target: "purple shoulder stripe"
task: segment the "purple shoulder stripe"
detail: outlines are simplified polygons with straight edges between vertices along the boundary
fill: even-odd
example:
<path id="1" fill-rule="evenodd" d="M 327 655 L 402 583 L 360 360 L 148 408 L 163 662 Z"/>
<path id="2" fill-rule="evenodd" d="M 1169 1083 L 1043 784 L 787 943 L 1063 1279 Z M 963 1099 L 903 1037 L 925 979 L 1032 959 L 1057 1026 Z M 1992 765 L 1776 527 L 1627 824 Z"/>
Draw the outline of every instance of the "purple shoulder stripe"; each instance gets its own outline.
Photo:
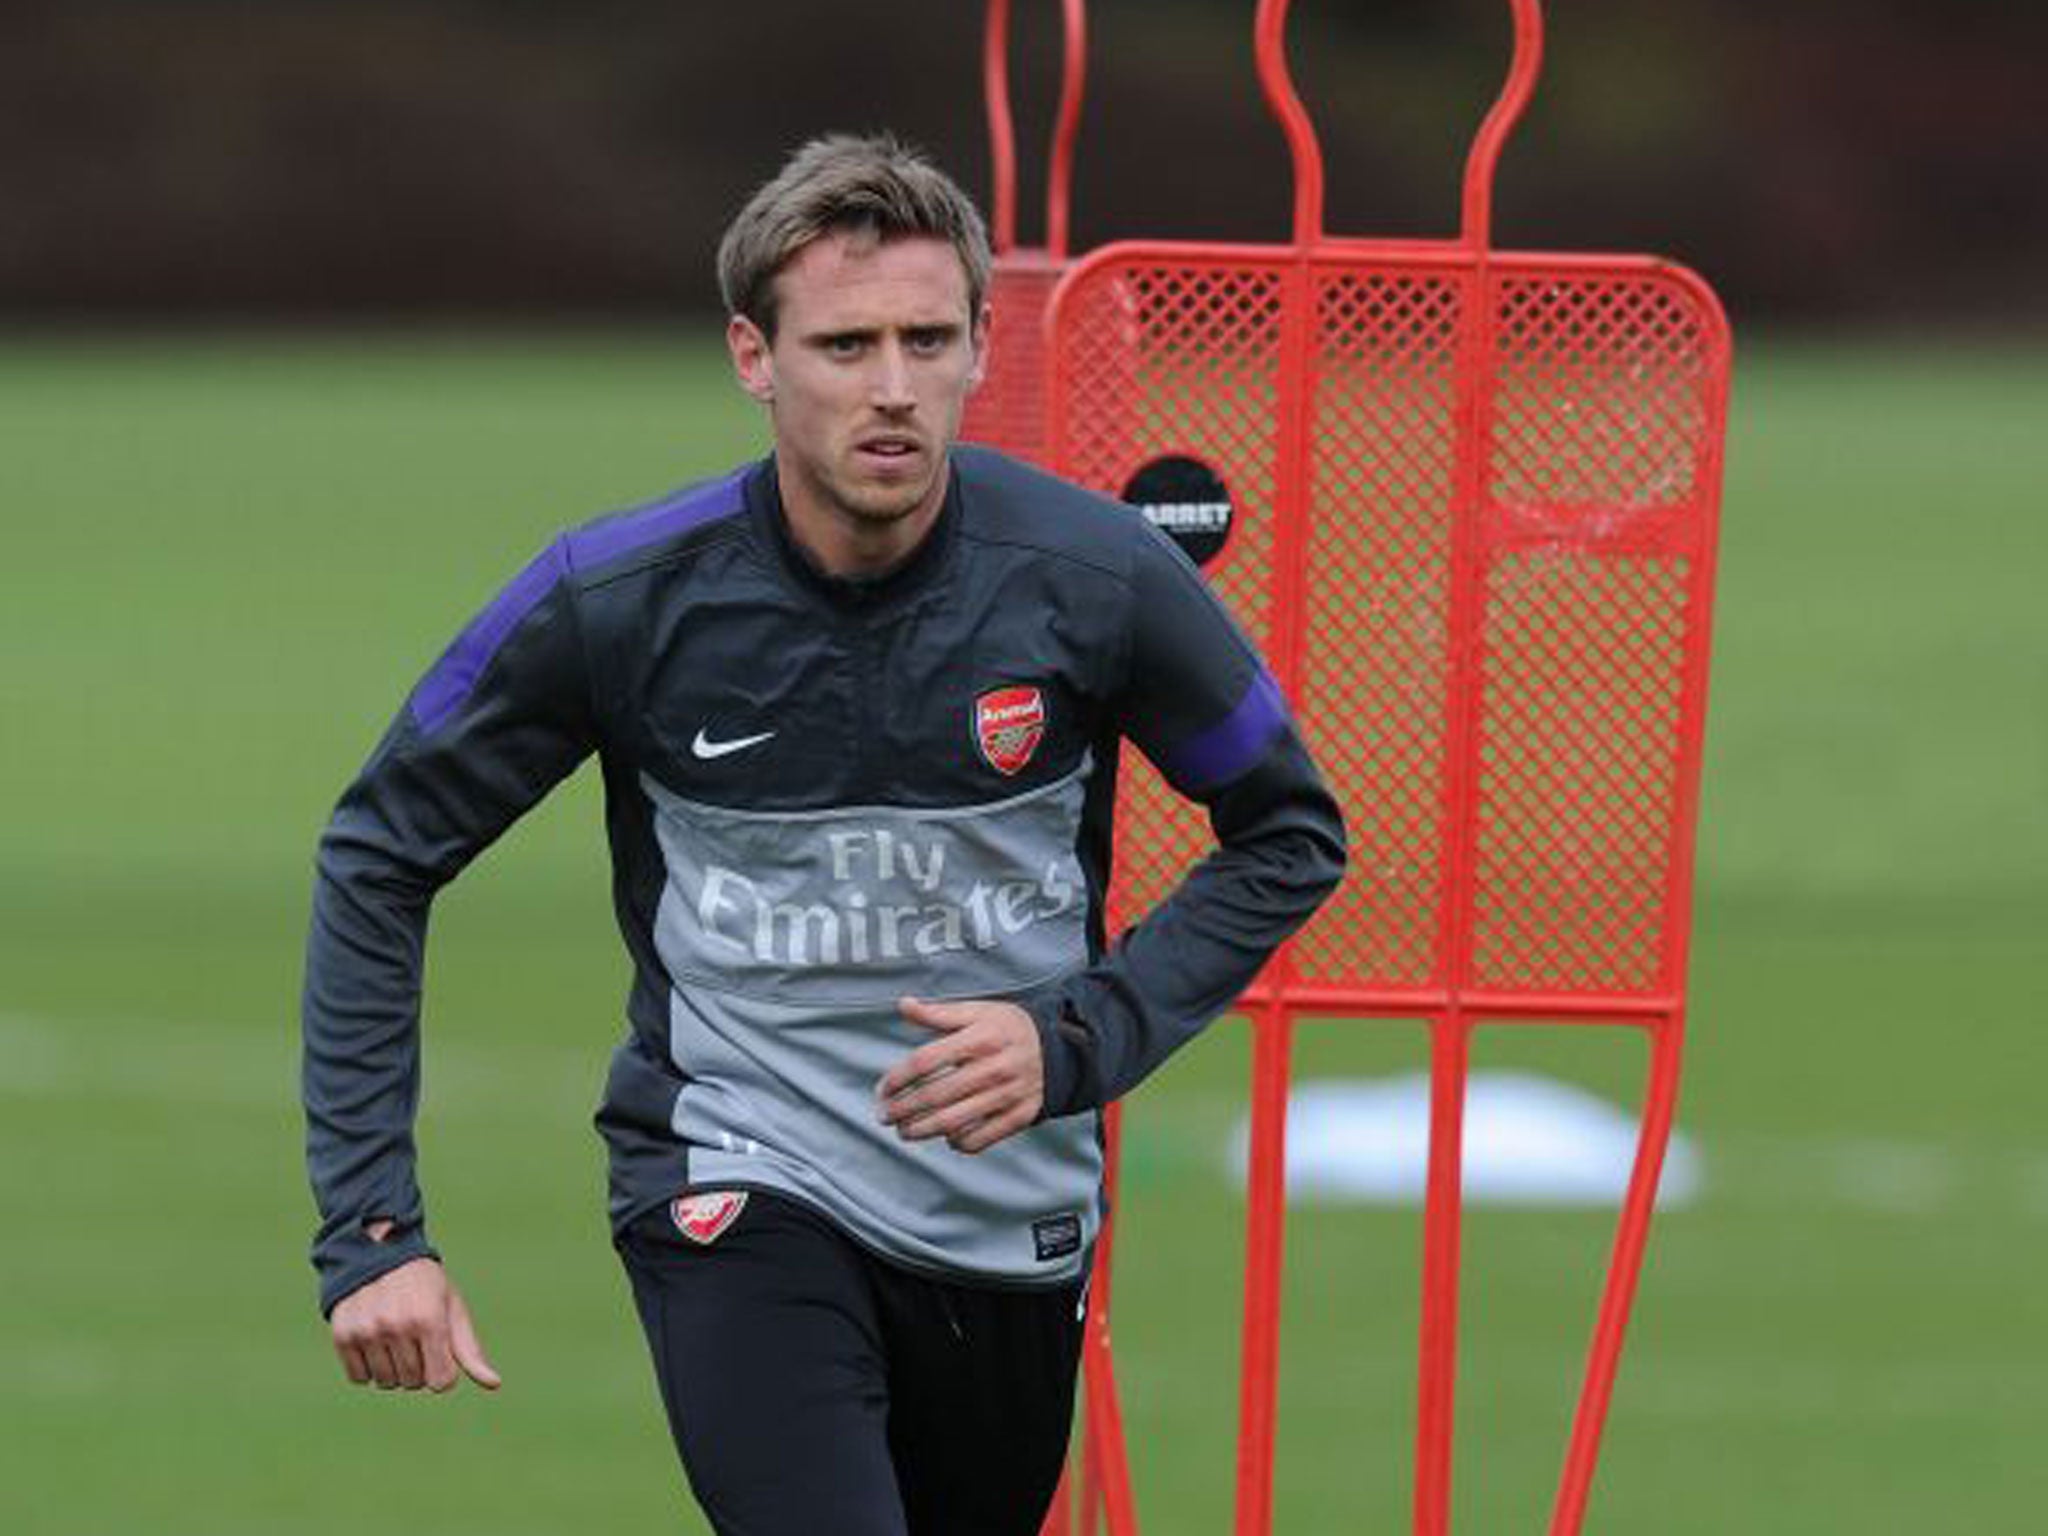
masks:
<path id="1" fill-rule="evenodd" d="M 1178 791 L 1191 794 L 1226 783 L 1255 765 L 1287 723 L 1288 708 L 1276 682 L 1264 668 L 1259 669 L 1241 701 L 1218 723 L 1191 737 L 1165 756 L 1160 768 Z"/>
<path id="2" fill-rule="evenodd" d="M 573 568 L 586 570 L 650 544 L 657 543 L 742 509 L 741 485 L 747 471 L 743 469 L 716 481 L 699 485 L 645 507 L 568 534 L 566 539 Z"/>
<path id="3" fill-rule="evenodd" d="M 674 536 L 741 508 L 739 473 L 557 539 L 519 573 L 463 631 L 415 688 L 407 705 L 419 730 L 430 735 L 458 711 L 505 640 L 573 569 L 586 569 Z"/>
<path id="4" fill-rule="evenodd" d="M 492 657 L 517 625 L 551 592 L 568 570 L 564 542 L 558 539 L 527 565 L 463 631 L 416 687 L 408 704 L 415 723 L 424 734 L 437 730 L 466 700 Z"/>

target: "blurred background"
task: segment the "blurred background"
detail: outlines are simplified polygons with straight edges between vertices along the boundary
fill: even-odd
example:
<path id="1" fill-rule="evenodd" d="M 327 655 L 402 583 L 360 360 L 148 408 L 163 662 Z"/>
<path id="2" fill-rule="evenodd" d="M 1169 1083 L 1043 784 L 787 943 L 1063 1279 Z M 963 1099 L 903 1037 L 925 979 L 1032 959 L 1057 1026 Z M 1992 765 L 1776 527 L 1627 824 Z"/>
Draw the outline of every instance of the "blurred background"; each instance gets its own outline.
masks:
<path id="1" fill-rule="evenodd" d="M 314 1307 L 294 1079 L 297 975 L 313 842 L 339 788 L 447 638 L 551 532 L 758 452 L 762 425 L 723 375 L 710 250 L 731 210 L 795 142 L 827 128 L 894 127 L 986 192 L 978 4 L 494 0 L 12 0 L 0 14 L 0 1325 L 0 1528 L 12 1533 L 194 1532 L 693 1530 L 603 1223 L 594 1104 L 624 985 L 590 776 L 575 779 L 438 903 L 429 990 L 424 1175 L 437 1235 L 467 1286 L 508 1387 L 429 1403 L 344 1390 Z M 2048 135 L 2037 80 L 2048 13 L 2010 4 L 1557 0 L 1539 92 L 1500 167 L 1499 243 L 1672 255 L 1716 285 L 1737 333 L 1683 1129 L 1701 1154 L 1698 1198 L 1659 1216 L 1587 1531 L 1626 1536 L 2024 1531 L 2039 1525 L 2048 1421 L 2048 1144 L 2038 1083 L 2048 1059 L 2048 518 Z M 1132 1112 L 1117 1332 L 1142 1518 L 1166 1536 L 1223 1531 L 1232 1478 L 1240 1199 L 1227 1166 L 1249 1050 L 1225 1023 L 1148 1084 Z M 1250 69 L 1251 0 L 1097 0 L 1075 198 L 1076 247 L 1123 235 L 1284 236 L 1290 183 Z M 1412 1209 L 1308 1206 L 1291 1222 L 1276 1527 L 1291 1536 L 1404 1526 L 1420 1245 Z M 1374 236 L 1450 234 L 1465 143 L 1501 78 L 1510 31 L 1502 0 L 1301 1 L 1290 50 L 1329 159 L 1331 229 Z M 1602 1210 L 1475 1210 L 1468 1234 L 1457 1530 L 1542 1530 L 1612 1222 Z M 1632 1108 L 1644 1062 L 1634 1041 L 1536 1029 L 1481 1043 L 1476 1066 L 1545 1070 Z M 1027 237 L 1037 237 L 1036 150 L 1054 98 L 1055 5 L 1014 0 Z M 1301 1075 L 1383 1078 L 1424 1064 L 1411 1029 L 1333 1020 L 1303 1031 Z"/>
<path id="2" fill-rule="evenodd" d="M 969 0 L 873 5 L 781 0 L 742 6 L 524 0 L 272 0 L 259 6 L 189 0 L 13 0 L 0 53 L 0 315 L 19 321 L 459 316 L 653 317 L 715 308 L 707 255 L 730 210 L 793 143 L 823 128 L 894 127 L 985 187 L 978 57 L 982 7 Z M 1577 0 L 1552 7 L 1548 71 L 1503 170 L 1499 224 L 1504 243 L 1674 251 L 1710 274 L 1743 321 L 2006 325 L 2042 310 L 2035 283 L 2048 257 L 2037 64 L 2048 30 L 2038 10 L 1986 0 L 1807 0 L 1793 5 Z M 1281 144 L 1256 93 L 1247 43 L 1250 0 L 1110 0 L 1097 5 L 1075 219 L 1080 244 L 1131 233 L 1266 238 L 1283 230 L 1288 203 Z M 1502 0 L 1384 0 L 1382 4 L 1297 6 L 1292 49 L 1331 164 L 1331 228 L 1370 234 L 1451 233 L 1464 142 L 1499 82 L 1510 28 Z M 1018 0 L 1014 32 L 1027 151 L 1051 98 L 1057 5 Z"/>

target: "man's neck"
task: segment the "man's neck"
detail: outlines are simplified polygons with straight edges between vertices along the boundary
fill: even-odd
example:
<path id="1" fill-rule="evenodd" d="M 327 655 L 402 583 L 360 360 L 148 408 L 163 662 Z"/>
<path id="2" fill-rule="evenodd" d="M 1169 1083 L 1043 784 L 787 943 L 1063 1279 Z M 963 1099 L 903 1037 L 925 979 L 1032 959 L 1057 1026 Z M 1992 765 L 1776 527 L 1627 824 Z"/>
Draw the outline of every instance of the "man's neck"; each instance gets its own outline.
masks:
<path id="1" fill-rule="evenodd" d="M 935 525 L 942 510 L 948 486 L 948 471 L 942 470 L 924 504 L 896 519 L 863 519 L 830 504 L 777 455 L 776 462 L 777 485 L 785 523 L 792 540 L 816 569 L 833 578 L 863 580 L 884 576 L 911 558 Z"/>

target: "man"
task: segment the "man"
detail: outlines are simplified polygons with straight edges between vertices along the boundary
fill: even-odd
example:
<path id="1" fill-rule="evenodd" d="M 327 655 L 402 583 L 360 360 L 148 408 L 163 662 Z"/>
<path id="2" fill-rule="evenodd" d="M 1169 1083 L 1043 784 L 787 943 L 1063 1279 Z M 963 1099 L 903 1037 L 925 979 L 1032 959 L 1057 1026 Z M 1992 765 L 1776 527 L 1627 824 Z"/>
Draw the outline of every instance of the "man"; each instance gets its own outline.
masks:
<path id="1" fill-rule="evenodd" d="M 953 437 L 985 359 L 989 249 L 972 203 L 933 166 L 885 138 L 812 142 L 740 212 L 719 250 L 733 368 L 774 426 L 770 459 L 560 538 L 504 590 L 428 672 L 338 809 L 322 843 L 304 1008 L 310 1169 L 323 1220 L 313 1249 L 337 1349 L 351 1381 L 408 1388 L 497 1383 L 463 1302 L 428 1244 L 412 1160 L 420 964 L 430 896 L 592 751 L 602 762 L 618 916 L 635 979 L 598 1123 L 611 1153 L 613 1225 L 691 1488 L 719 1531 L 750 1536 L 1027 1536 L 1043 1518 L 1065 1450 L 1089 1258 L 1102 1215 L 1097 1114 L 1230 1002 L 1342 872 L 1341 826 L 1268 673 L 1185 560 L 1132 512 Z M 1126 737 L 1209 810 L 1221 847 L 1113 948 L 1101 930 L 1117 749 Z"/>

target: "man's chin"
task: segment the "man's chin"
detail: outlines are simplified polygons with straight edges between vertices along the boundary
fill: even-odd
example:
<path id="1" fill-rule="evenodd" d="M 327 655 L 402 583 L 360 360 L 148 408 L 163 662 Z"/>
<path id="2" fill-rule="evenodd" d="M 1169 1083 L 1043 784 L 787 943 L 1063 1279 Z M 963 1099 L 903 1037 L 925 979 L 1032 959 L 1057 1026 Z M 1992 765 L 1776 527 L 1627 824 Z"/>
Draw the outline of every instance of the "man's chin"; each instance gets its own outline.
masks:
<path id="1" fill-rule="evenodd" d="M 934 482 L 932 477 L 920 476 L 914 484 L 877 485 L 870 481 L 841 486 L 839 499 L 843 507 L 863 522 L 882 524 L 898 522 L 913 516 L 928 503 Z"/>

